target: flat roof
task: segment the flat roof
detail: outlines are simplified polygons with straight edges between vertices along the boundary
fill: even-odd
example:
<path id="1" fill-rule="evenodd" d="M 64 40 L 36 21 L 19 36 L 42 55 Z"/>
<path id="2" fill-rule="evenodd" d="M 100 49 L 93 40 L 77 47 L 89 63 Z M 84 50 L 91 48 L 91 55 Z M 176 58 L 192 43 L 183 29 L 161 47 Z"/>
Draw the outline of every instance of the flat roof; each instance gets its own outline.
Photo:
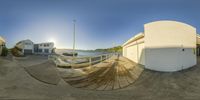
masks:
<path id="1" fill-rule="evenodd" d="M 144 33 L 141 32 L 137 34 L 124 43 L 122 46 L 125 46 L 132 42 L 133 42 L 144 37 Z M 197 39 L 197 43 L 195 44 L 200 44 L 200 34 L 198 34 L 196 35 Z"/>
<path id="2" fill-rule="evenodd" d="M 133 42 L 144 37 L 144 33 L 142 32 L 139 33 L 135 35 L 135 36 L 131 38 L 126 42 L 121 46 L 125 46 L 132 42 Z"/>
<path id="3" fill-rule="evenodd" d="M 37 44 L 54 44 L 54 42 L 44 42 L 42 43 L 34 43 Z"/>

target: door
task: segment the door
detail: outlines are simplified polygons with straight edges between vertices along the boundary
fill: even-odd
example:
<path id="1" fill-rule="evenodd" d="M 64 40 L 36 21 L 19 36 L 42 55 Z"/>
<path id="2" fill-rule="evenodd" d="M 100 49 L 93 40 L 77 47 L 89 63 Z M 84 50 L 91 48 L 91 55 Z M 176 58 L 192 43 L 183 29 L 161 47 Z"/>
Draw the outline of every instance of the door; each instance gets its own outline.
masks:
<path id="1" fill-rule="evenodd" d="M 25 49 L 24 51 L 24 55 L 28 55 L 32 54 L 32 50 L 28 49 Z"/>

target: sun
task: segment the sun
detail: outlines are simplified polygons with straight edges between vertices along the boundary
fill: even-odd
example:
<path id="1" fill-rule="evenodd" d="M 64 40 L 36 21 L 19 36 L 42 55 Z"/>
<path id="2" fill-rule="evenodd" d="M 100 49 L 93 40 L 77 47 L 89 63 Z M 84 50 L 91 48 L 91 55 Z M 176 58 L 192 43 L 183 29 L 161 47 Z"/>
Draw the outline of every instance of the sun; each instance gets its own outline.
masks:
<path id="1" fill-rule="evenodd" d="M 49 37 L 48 42 L 53 42 L 55 46 L 56 43 L 56 39 L 54 38 L 50 38 Z"/>

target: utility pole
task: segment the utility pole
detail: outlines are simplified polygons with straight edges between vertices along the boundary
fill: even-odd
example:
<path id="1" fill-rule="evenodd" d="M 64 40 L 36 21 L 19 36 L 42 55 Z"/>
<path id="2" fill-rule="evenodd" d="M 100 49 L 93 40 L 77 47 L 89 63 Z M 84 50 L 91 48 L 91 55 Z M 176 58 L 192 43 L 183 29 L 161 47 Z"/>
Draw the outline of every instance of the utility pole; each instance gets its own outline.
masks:
<path id="1" fill-rule="evenodd" d="M 74 18 L 73 22 L 74 26 L 73 39 L 73 59 L 75 56 L 75 30 L 76 26 L 75 23 L 76 25 L 76 20 Z"/>

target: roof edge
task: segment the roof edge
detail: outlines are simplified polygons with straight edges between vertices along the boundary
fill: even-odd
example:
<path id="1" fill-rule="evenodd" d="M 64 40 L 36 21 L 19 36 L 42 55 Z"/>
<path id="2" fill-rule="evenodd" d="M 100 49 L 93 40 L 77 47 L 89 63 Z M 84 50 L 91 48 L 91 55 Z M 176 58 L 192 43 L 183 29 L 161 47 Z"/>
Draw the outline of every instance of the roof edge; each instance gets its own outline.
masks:
<path id="1" fill-rule="evenodd" d="M 122 47 L 128 45 L 128 44 L 141 38 L 144 37 L 144 33 L 142 32 L 139 33 L 135 35 L 135 36 L 131 38 L 122 45 Z"/>

